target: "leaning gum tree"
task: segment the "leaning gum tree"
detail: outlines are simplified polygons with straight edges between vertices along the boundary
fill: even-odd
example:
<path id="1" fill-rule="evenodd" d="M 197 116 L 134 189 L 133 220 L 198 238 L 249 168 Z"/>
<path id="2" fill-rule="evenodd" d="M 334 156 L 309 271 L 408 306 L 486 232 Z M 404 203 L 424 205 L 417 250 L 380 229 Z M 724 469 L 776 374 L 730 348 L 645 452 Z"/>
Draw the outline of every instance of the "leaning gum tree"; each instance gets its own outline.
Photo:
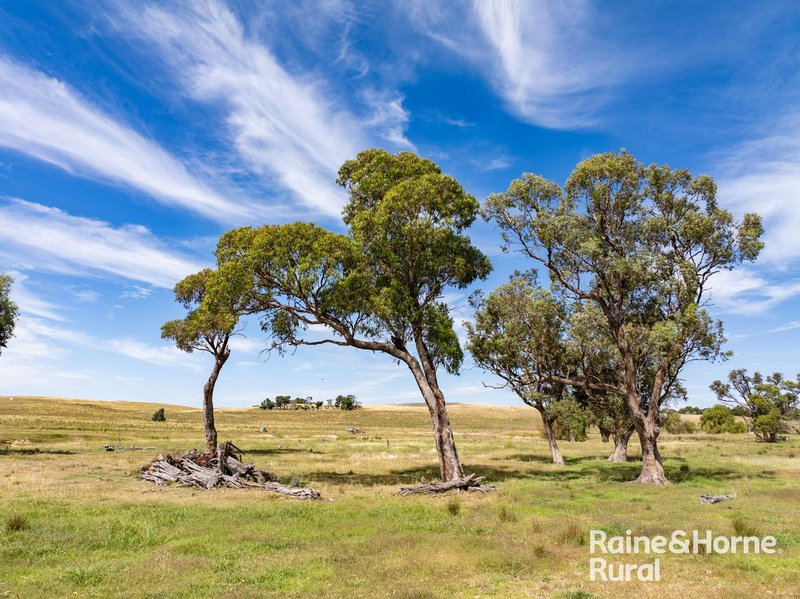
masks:
<path id="1" fill-rule="evenodd" d="M 395 154 L 373 148 L 344 163 L 337 181 L 350 193 L 344 213 L 348 234 L 337 234 L 310 223 L 235 229 L 222 236 L 216 254 L 227 288 L 248 295 L 252 311 L 262 316 L 262 328 L 272 336 L 274 343 L 291 346 L 331 344 L 386 354 L 409 369 L 430 411 L 442 482 L 464 478 L 438 376 L 439 368 L 457 374 L 464 358 L 447 305 L 441 298 L 448 288 L 464 288 L 488 274 L 492 266 L 464 233 L 478 215 L 479 203 L 453 178 L 443 174 L 435 163 L 407 152 Z"/>

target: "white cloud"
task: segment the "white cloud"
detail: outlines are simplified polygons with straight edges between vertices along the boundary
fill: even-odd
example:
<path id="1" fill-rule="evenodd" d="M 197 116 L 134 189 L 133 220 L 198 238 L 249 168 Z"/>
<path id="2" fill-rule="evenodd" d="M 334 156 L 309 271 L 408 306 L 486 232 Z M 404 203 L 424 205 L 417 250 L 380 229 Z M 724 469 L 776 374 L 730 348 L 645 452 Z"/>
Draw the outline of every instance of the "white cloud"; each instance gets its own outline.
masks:
<path id="1" fill-rule="evenodd" d="M 67 320 L 58 311 L 59 307 L 31 292 L 26 286 L 27 276 L 17 271 L 10 271 L 13 281 L 11 288 L 11 298 L 17 305 L 21 314 L 53 320 L 60 321 Z"/>
<path id="2" fill-rule="evenodd" d="M 568 3 L 510 0 L 473 0 L 470 8 L 460 3 L 423 2 L 399 2 L 417 28 L 475 66 L 487 79 L 505 101 L 510 111 L 527 122 L 554 128 L 575 128 L 593 124 L 595 112 L 608 100 L 611 89 L 631 76 L 633 70 L 627 57 L 610 46 L 608 40 L 595 34 L 600 18 L 590 3 L 580 0 Z M 457 29 L 451 26 L 458 21 Z"/>
<path id="3" fill-rule="evenodd" d="M 0 141 L 0 145 L 49 163 L 79 176 L 100 179 L 142 191 L 162 203 L 183 208 L 220 222 L 233 222 L 256 214 L 260 211 L 244 201 L 231 201 L 191 175 L 183 162 L 168 152 L 156 142 L 142 135 L 126 124 L 109 116 L 62 82 L 0 56 Z"/>
<path id="4" fill-rule="evenodd" d="M 105 339 L 98 338 L 82 331 L 45 323 L 41 319 L 24 317 L 19 320 L 14 336 L 3 359 L 22 356 L 32 360 L 48 359 L 71 352 L 70 347 L 93 352 L 114 354 L 160 366 L 176 366 L 197 370 L 201 369 L 198 360 L 175 347 L 166 344 L 155 346 L 131 338 Z M 59 343 L 54 346 L 53 341 Z"/>
<path id="5" fill-rule="evenodd" d="M 753 267 L 744 267 L 729 271 L 724 271 L 714 275 L 710 283 L 710 296 L 714 304 L 725 311 L 732 313 L 751 315 L 764 313 L 785 301 L 800 295 L 800 280 L 782 280 L 757 272 Z"/>
<path id="6" fill-rule="evenodd" d="M 144 227 L 136 225 L 126 225 L 116 228 L 103 221 L 73 216 L 57 209 L 13 198 L 0 206 L 0 230 L 14 233 L 0 237 L 0 260 L 14 265 L 20 269 L 32 269 L 85 276 L 90 275 L 112 275 L 164 288 L 170 288 L 183 277 L 202 268 L 200 262 L 173 251 Z"/>
<path id="7" fill-rule="evenodd" d="M 765 247 L 759 261 L 777 269 L 787 268 L 795 258 L 800 257 L 800 157 L 800 115 L 774 124 L 764 124 L 764 128 L 778 132 L 748 142 L 737 148 L 719 164 L 722 174 L 718 179 L 720 203 L 725 207 L 731 207 L 739 213 L 756 212 L 761 215 L 765 226 Z"/>
<path id="8" fill-rule="evenodd" d="M 141 10 L 121 6 L 115 19 L 117 25 L 124 23 L 122 33 L 131 33 L 148 41 L 182 81 L 185 93 L 196 100 L 222 106 L 234 148 L 253 172 L 275 182 L 307 206 L 321 213 L 339 216 L 345 195 L 334 183 L 336 172 L 343 161 L 353 157 L 377 135 L 400 147 L 410 147 L 403 134 L 406 117 L 398 96 L 382 113 L 366 117 L 356 115 L 329 100 L 325 83 L 302 74 L 295 75 L 286 70 L 267 47 L 246 33 L 240 20 L 224 4 L 211 0 L 198 0 L 167 8 L 152 4 Z M 277 31 L 277 23 L 270 27 Z"/>
<path id="9" fill-rule="evenodd" d="M 134 299 L 132 300 L 145 299 L 153 294 L 153 289 L 136 285 L 127 288 L 120 296 L 120 298 L 127 299 Z"/>

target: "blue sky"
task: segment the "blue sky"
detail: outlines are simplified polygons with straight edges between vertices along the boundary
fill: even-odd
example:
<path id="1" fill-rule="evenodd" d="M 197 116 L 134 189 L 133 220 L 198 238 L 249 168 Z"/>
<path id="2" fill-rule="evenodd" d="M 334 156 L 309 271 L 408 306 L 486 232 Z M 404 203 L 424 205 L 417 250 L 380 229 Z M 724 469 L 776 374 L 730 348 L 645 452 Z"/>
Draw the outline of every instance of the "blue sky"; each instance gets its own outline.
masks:
<path id="1" fill-rule="evenodd" d="M 338 231 L 345 194 L 334 184 L 337 167 L 365 147 L 411 150 L 435 160 L 481 201 L 526 171 L 563 182 L 577 162 L 594 153 L 626 148 L 644 162 L 664 162 L 716 177 L 720 204 L 736 214 L 757 210 L 765 219 L 767 247 L 758 262 L 717 278 L 713 287 L 713 315 L 724 320 L 734 357 L 726 364 L 692 364 L 684 374 L 693 405 L 713 404 L 708 384 L 734 366 L 795 374 L 800 368 L 800 13 L 795 2 L 655 2 L 629 3 L 476 1 L 472 3 L 405 0 L 361 3 L 336 0 L 285 2 L 60 2 L 7 0 L 0 5 L 0 270 L 15 276 L 14 296 L 22 311 L 15 337 L 0 357 L 0 393 L 171 402 L 197 406 L 210 365 L 208 355 L 186 355 L 160 339 L 160 324 L 182 314 L 169 291 L 179 278 L 211 263 L 216 237 L 234 226 L 310 219 Z M 410 373 L 385 357 L 343 348 L 306 347 L 282 358 L 259 353 L 264 343 L 256 322 L 249 322 L 218 384 L 217 405 L 242 407 L 281 393 L 321 398 L 353 392 L 366 402 L 419 401 Z M 443 387 L 449 401 L 516 404 L 513 394 L 483 387 L 494 381 L 467 361 L 461 377 L 444 376 Z M 531 267 L 519 257 L 500 254 L 498 233 L 489 224 L 477 223 L 470 234 L 496 265 L 491 278 L 477 287 L 490 290 L 515 270 Z M 470 317 L 466 291 L 448 295 L 463 338 L 463 321 Z"/>

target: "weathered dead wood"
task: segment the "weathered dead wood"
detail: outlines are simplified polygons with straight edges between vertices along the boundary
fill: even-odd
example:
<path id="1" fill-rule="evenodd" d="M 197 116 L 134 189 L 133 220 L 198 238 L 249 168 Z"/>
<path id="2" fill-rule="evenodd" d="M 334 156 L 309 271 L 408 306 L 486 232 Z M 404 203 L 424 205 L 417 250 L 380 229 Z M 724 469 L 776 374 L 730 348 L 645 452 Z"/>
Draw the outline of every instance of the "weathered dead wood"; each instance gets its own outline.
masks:
<path id="1" fill-rule="evenodd" d="M 167 455 L 160 455 L 150 464 L 142 468 L 141 478 L 159 485 L 169 482 L 174 483 L 178 486 L 187 486 L 205 489 L 222 487 L 237 488 L 258 488 L 300 499 L 320 499 L 320 493 L 313 489 L 287 487 L 273 481 L 267 472 L 256 469 L 253 464 L 242 463 L 243 452 L 229 441 L 219 446 L 215 453 L 202 453 L 192 450 L 177 458 Z"/>
<path id="2" fill-rule="evenodd" d="M 723 501 L 733 499 L 737 496 L 734 494 L 729 495 L 702 495 L 700 498 L 700 504 L 714 504 Z"/>
<path id="3" fill-rule="evenodd" d="M 441 483 L 431 483 L 413 487 L 402 487 L 398 493 L 402 496 L 413 494 L 436 494 L 443 493 L 454 490 L 460 491 L 464 490 L 469 491 L 487 492 L 493 490 L 494 487 L 482 484 L 486 477 L 477 477 L 474 473 L 468 476 Z"/>

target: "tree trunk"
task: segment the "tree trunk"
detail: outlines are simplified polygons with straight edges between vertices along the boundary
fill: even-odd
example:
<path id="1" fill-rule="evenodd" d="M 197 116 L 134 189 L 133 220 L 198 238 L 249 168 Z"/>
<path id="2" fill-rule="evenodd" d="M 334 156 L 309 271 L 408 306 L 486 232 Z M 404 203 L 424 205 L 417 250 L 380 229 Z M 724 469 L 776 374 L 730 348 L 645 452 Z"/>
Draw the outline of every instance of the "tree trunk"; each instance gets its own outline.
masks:
<path id="1" fill-rule="evenodd" d="M 602 442 L 608 442 L 610 438 L 611 434 L 612 433 L 608 430 L 598 426 L 601 437 Z"/>
<path id="2" fill-rule="evenodd" d="M 439 457 L 441 478 L 442 482 L 446 482 L 458 479 L 464 478 L 464 472 L 460 462 L 443 394 L 437 389 L 433 391 L 434 399 L 428 406 L 431 415 L 436 446 Z"/>
<path id="3" fill-rule="evenodd" d="M 661 456 L 657 444 L 657 440 L 660 430 L 652 412 L 647 414 L 642 414 L 642 418 L 634 418 L 635 425 L 640 441 L 642 452 L 642 470 L 640 475 L 634 482 L 645 484 L 668 484 L 663 467 Z"/>
<path id="4" fill-rule="evenodd" d="M 627 449 L 628 443 L 635 429 L 632 426 L 622 433 L 613 432 L 614 444 L 614 452 L 609 456 L 608 461 L 615 463 L 627 462 Z"/>
<path id="5" fill-rule="evenodd" d="M 636 372 L 632 355 L 628 353 L 623 359 L 624 369 L 623 373 L 626 392 L 626 401 L 631 412 L 633 423 L 639 438 L 642 454 L 642 470 L 638 478 L 634 482 L 642 484 L 668 484 L 657 444 L 657 439 L 660 432 L 659 421 L 659 406 L 662 389 L 666 374 L 662 367 L 656 372 L 651 394 L 647 402 L 647 410 L 643 409 L 635 378 Z"/>
<path id="6" fill-rule="evenodd" d="M 539 410 L 541 414 L 544 428 L 546 434 L 553 463 L 558 466 L 564 466 L 565 464 L 564 460 L 559 450 L 556 438 L 552 428 L 552 421 L 545 416 L 544 410 L 540 409 Z"/>
<path id="7" fill-rule="evenodd" d="M 416 325 L 413 329 L 413 336 L 419 359 L 417 360 L 403 348 L 403 359 L 411 370 L 430 412 L 436 447 L 440 463 L 440 475 L 442 483 L 464 478 L 464 472 L 460 462 L 446 406 L 444 395 L 439 386 L 435 366 L 423 338 L 422 328 Z M 402 345 L 396 344 L 398 348 Z"/>
<path id="8" fill-rule="evenodd" d="M 214 417 L 213 396 L 215 386 L 221 369 L 227 360 L 231 352 L 227 348 L 224 352 L 215 357 L 215 363 L 208 380 L 204 386 L 203 393 L 203 411 L 205 442 L 205 448 L 206 452 L 214 452 L 217 448 L 217 434 Z"/>

